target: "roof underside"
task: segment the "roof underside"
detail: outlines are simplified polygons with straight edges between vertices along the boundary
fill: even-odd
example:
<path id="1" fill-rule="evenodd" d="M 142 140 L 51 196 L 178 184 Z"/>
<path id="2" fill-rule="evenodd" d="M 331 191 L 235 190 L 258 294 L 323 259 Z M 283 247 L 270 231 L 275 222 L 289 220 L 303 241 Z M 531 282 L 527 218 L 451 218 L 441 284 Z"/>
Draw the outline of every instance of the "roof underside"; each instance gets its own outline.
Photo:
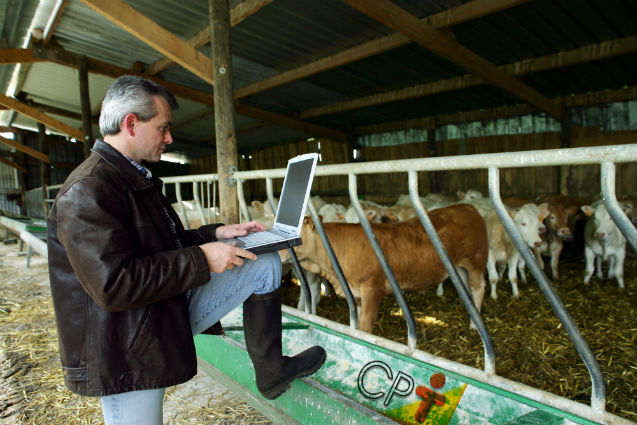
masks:
<path id="1" fill-rule="evenodd" d="M 251 109 L 251 114 L 238 109 L 236 120 L 238 151 L 310 137 L 327 137 L 335 129 L 344 141 L 366 132 L 363 127 L 416 119 L 433 119 L 437 116 L 526 104 L 535 112 L 553 115 L 566 96 L 617 90 L 621 99 L 634 97 L 637 72 L 637 4 L 632 0 L 532 0 L 463 1 L 455 0 L 370 0 L 366 2 L 351 0 L 247 0 L 230 2 L 231 11 L 251 10 L 235 22 L 231 32 L 234 85 L 237 101 Z M 69 52 L 71 57 L 81 56 L 128 70 L 148 69 L 165 55 L 121 27 L 112 16 L 95 10 L 101 3 L 120 4 L 119 0 L 66 0 L 46 42 L 39 43 L 46 51 Z M 5 61 L 0 67 L 0 90 L 23 101 L 76 128 L 81 128 L 78 70 L 59 60 L 20 65 L 23 77 L 12 90 L 10 83 L 17 65 Z M 201 95 L 212 100 L 213 86 L 175 62 L 154 76 L 186 88 L 199 96 L 179 95 L 180 109 L 174 113 L 173 133 L 177 142 L 171 148 L 192 157 L 214 153 L 214 113 L 210 102 L 201 102 Z M 180 40 L 189 40 L 209 25 L 208 0 L 131 0 L 124 2 Z M 0 49 L 26 48 L 30 26 L 43 28 L 57 9 L 55 0 L 27 1 L 0 0 Z M 96 116 L 106 87 L 118 74 L 91 66 L 90 87 L 91 107 Z M 0 123 L 35 128 L 33 119 L 4 110 L 0 115 Z M 427 39 L 408 34 L 409 19 L 432 18 L 419 24 L 437 30 Z M 488 66 L 473 68 L 473 62 L 453 54 L 464 47 Z M 374 50 L 367 46 L 396 37 L 396 27 L 406 41 Z M 364 48 L 372 49 L 364 58 L 336 61 L 342 51 L 357 52 Z M 335 62 L 313 72 L 290 78 L 284 77 L 325 62 Z M 267 82 L 277 75 L 286 79 L 280 84 L 257 87 L 257 83 Z M 390 5 L 380 22 L 372 9 Z M 210 59 L 210 42 L 195 49 Z M 515 83 L 498 82 L 513 75 Z M 471 75 L 480 75 L 479 79 L 467 84 Z M 150 33 L 151 29 L 140 25 L 139 31 Z M 540 102 L 529 101 L 537 94 Z"/>

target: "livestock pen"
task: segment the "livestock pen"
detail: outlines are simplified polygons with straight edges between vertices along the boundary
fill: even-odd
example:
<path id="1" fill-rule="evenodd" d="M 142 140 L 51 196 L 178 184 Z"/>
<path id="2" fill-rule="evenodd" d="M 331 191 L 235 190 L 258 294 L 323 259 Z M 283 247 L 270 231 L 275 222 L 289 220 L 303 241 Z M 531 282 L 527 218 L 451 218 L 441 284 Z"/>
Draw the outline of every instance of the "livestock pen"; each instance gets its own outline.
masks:
<path id="1" fill-rule="evenodd" d="M 356 330 L 358 320 L 353 297 L 342 274 L 339 279 L 347 299 L 344 316 L 328 312 L 331 319 L 301 312 L 285 305 L 284 342 L 288 351 L 295 352 L 307 345 L 321 343 L 329 353 L 325 366 L 315 375 L 294 384 L 292 390 L 272 403 L 263 401 L 257 394 L 239 326 L 241 311 L 235 311 L 223 321 L 227 336 L 197 336 L 196 341 L 202 367 L 278 423 L 430 423 L 441 424 L 480 423 L 597 423 L 624 424 L 636 419 L 634 395 L 636 386 L 635 343 L 635 290 L 634 257 L 627 262 L 627 289 L 616 296 L 623 301 L 625 320 L 610 329 L 618 332 L 612 346 L 594 353 L 577 326 L 571 315 L 578 308 L 567 302 L 570 313 L 518 234 L 500 199 L 500 169 L 577 165 L 600 165 L 600 191 L 606 207 L 633 249 L 637 250 L 636 230 L 617 203 L 615 192 L 615 164 L 637 163 L 637 144 L 601 147 L 577 148 L 326 165 L 317 166 L 316 179 L 340 176 L 347 177 L 349 196 L 395 294 L 399 317 L 404 317 L 407 337 L 380 331 L 378 336 Z M 468 350 L 476 357 L 462 362 L 433 354 L 418 331 L 412 308 L 390 268 L 359 203 L 358 175 L 404 173 L 408 175 L 410 196 L 422 224 L 435 246 L 438 239 L 419 198 L 418 174 L 440 171 L 481 169 L 488 172 L 489 194 L 496 212 L 527 264 L 539 288 L 540 298 L 551 307 L 537 310 L 557 318 L 553 325 L 562 336 L 557 349 L 548 341 L 528 341 L 529 348 L 518 358 L 522 364 L 511 363 L 512 352 L 500 360 L 495 352 L 503 352 L 515 335 L 493 338 L 489 326 L 494 320 L 485 321 L 475 307 L 457 272 L 446 259 L 444 246 L 436 246 L 466 311 L 477 326 L 477 330 L 452 330 L 457 327 L 466 328 L 466 319 L 449 324 L 448 335 L 459 335 L 459 340 L 447 339 L 445 344 L 466 346 L 466 340 L 482 345 L 482 350 Z M 182 188 L 188 184 L 203 223 L 215 219 L 210 213 L 216 205 L 216 174 L 164 178 L 167 187 L 173 185 L 179 205 L 183 208 Z M 557 373 L 559 384 L 549 386 L 553 392 L 523 383 L 525 379 L 509 372 L 516 369 L 524 370 L 525 356 L 543 358 L 542 365 L 552 368 L 550 357 L 553 352 L 571 359 L 571 365 Z M 250 218 L 243 190 L 245 182 L 264 179 L 269 202 L 275 207 L 274 180 L 284 177 L 284 169 L 234 172 L 233 177 L 238 186 L 239 203 L 245 219 Z M 545 318 L 510 315 L 517 329 L 531 328 Z M 609 369 L 620 360 L 624 372 L 605 379 L 600 364 Z M 587 382 L 569 380 L 569 375 L 581 375 L 582 366 L 587 370 Z M 608 312 L 607 321 L 614 322 L 615 311 L 600 305 L 598 309 Z M 585 296 L 594 289 L 581 285 L 577 291 Z M 506 307 L 523 313 L 512 299 Z M 506 377 L 499 373 L 500 365 L 508 364 Z M 314 222 L 321 226 L 315 211 L 309 207 Z M 334 270 L 340 270 L 337 259 L 333 258 Z M 604 296 L 591 295 L 603 303 Z M 546 338 L 540 331 L 533 338 Z M 296 261 L 296 273 L 303 276 Z M 609 291 L 607 284 L 598 291 Z"/>

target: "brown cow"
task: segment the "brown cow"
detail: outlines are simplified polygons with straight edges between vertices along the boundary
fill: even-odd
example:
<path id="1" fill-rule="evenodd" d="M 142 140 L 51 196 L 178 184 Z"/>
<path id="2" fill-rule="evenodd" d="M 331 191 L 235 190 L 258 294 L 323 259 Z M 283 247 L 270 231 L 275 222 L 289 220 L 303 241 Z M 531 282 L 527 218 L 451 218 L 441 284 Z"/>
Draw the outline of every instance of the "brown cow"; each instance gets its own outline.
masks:
<path id="1" fill-rule="evenodd" d="M 362 313 L 360 319 L 360 330 L 372 332 L 382 298 L 392 291 L 361 225 L 346 223 L 323 223 L 325 230 L 354 296 L 361 301 Z M 448 275 L 419 220 L 415 218 L 408 221 L 396 223 L 371 223 L 372 228 L 402 289 L 409 291 L 424 291 L 446 279 Z M 480 309 L 486 284 L 484 274 L 488 252 L 486 228 L 484 220 L 471 205 L 454 205 L 430 212 L 429 216 L 451 258 L 464 280 L 469 283 L 475 305 Z M 325 277 L 332 285 L 339 297 L 344 295 L 312 220 L 307 217 L 302 229 L 303 244 L 294 248 L 303 268 Z"/>

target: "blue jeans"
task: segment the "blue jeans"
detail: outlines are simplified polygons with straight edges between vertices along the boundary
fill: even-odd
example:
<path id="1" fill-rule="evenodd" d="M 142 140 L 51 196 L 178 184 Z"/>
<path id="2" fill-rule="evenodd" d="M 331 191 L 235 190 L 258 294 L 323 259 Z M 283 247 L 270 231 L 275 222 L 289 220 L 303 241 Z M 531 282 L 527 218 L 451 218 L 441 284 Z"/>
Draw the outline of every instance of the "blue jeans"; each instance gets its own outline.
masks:
<path id="1" fill-rule="evenodd" d="M 201 333 L 244 302 L 251 294 L 265 294 L 275 291 L 280 286 L 281 278 L 281 265 L 279 256 L 275 253 L 259 255 L 257 261 L 245 260 L 244 265 L 218 274 L 211 273 L 211 278 L 208 283 L 194 289 L 190 295 L 189 308 L 190 321 L 193 335 Z M 163 399 L 165 388 L 155 389 L 128 392 L 102 397 L 102 408 L 106 425 L 163 425 Z"/>

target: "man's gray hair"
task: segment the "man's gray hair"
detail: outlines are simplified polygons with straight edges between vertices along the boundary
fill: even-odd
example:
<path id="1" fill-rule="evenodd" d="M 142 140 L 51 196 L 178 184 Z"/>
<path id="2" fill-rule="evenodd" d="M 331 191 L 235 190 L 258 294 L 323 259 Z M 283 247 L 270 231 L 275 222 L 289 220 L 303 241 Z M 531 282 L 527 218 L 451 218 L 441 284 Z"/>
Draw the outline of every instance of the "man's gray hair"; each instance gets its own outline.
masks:
<path id="1" fill-rule="evenodd" d="M 102 103 L 102 108 L 99 120 L 99 125 L 102 136 L 118 134 L 121 130 L 120 125 L 124 118 L 131 113 L 135 114 L 139 120 L 146 122 L 153 118 L 157 113 L 154 103 L 153 96 L 161 96 L 168 104 L 172 110 L 178 109 L 178 105 L 176 100 L 172 93 L 162 86 L 154 82 L 138 76 L 132 75 L 125 75 L 117 79 L 108 89 L 105 97 Z"/>

